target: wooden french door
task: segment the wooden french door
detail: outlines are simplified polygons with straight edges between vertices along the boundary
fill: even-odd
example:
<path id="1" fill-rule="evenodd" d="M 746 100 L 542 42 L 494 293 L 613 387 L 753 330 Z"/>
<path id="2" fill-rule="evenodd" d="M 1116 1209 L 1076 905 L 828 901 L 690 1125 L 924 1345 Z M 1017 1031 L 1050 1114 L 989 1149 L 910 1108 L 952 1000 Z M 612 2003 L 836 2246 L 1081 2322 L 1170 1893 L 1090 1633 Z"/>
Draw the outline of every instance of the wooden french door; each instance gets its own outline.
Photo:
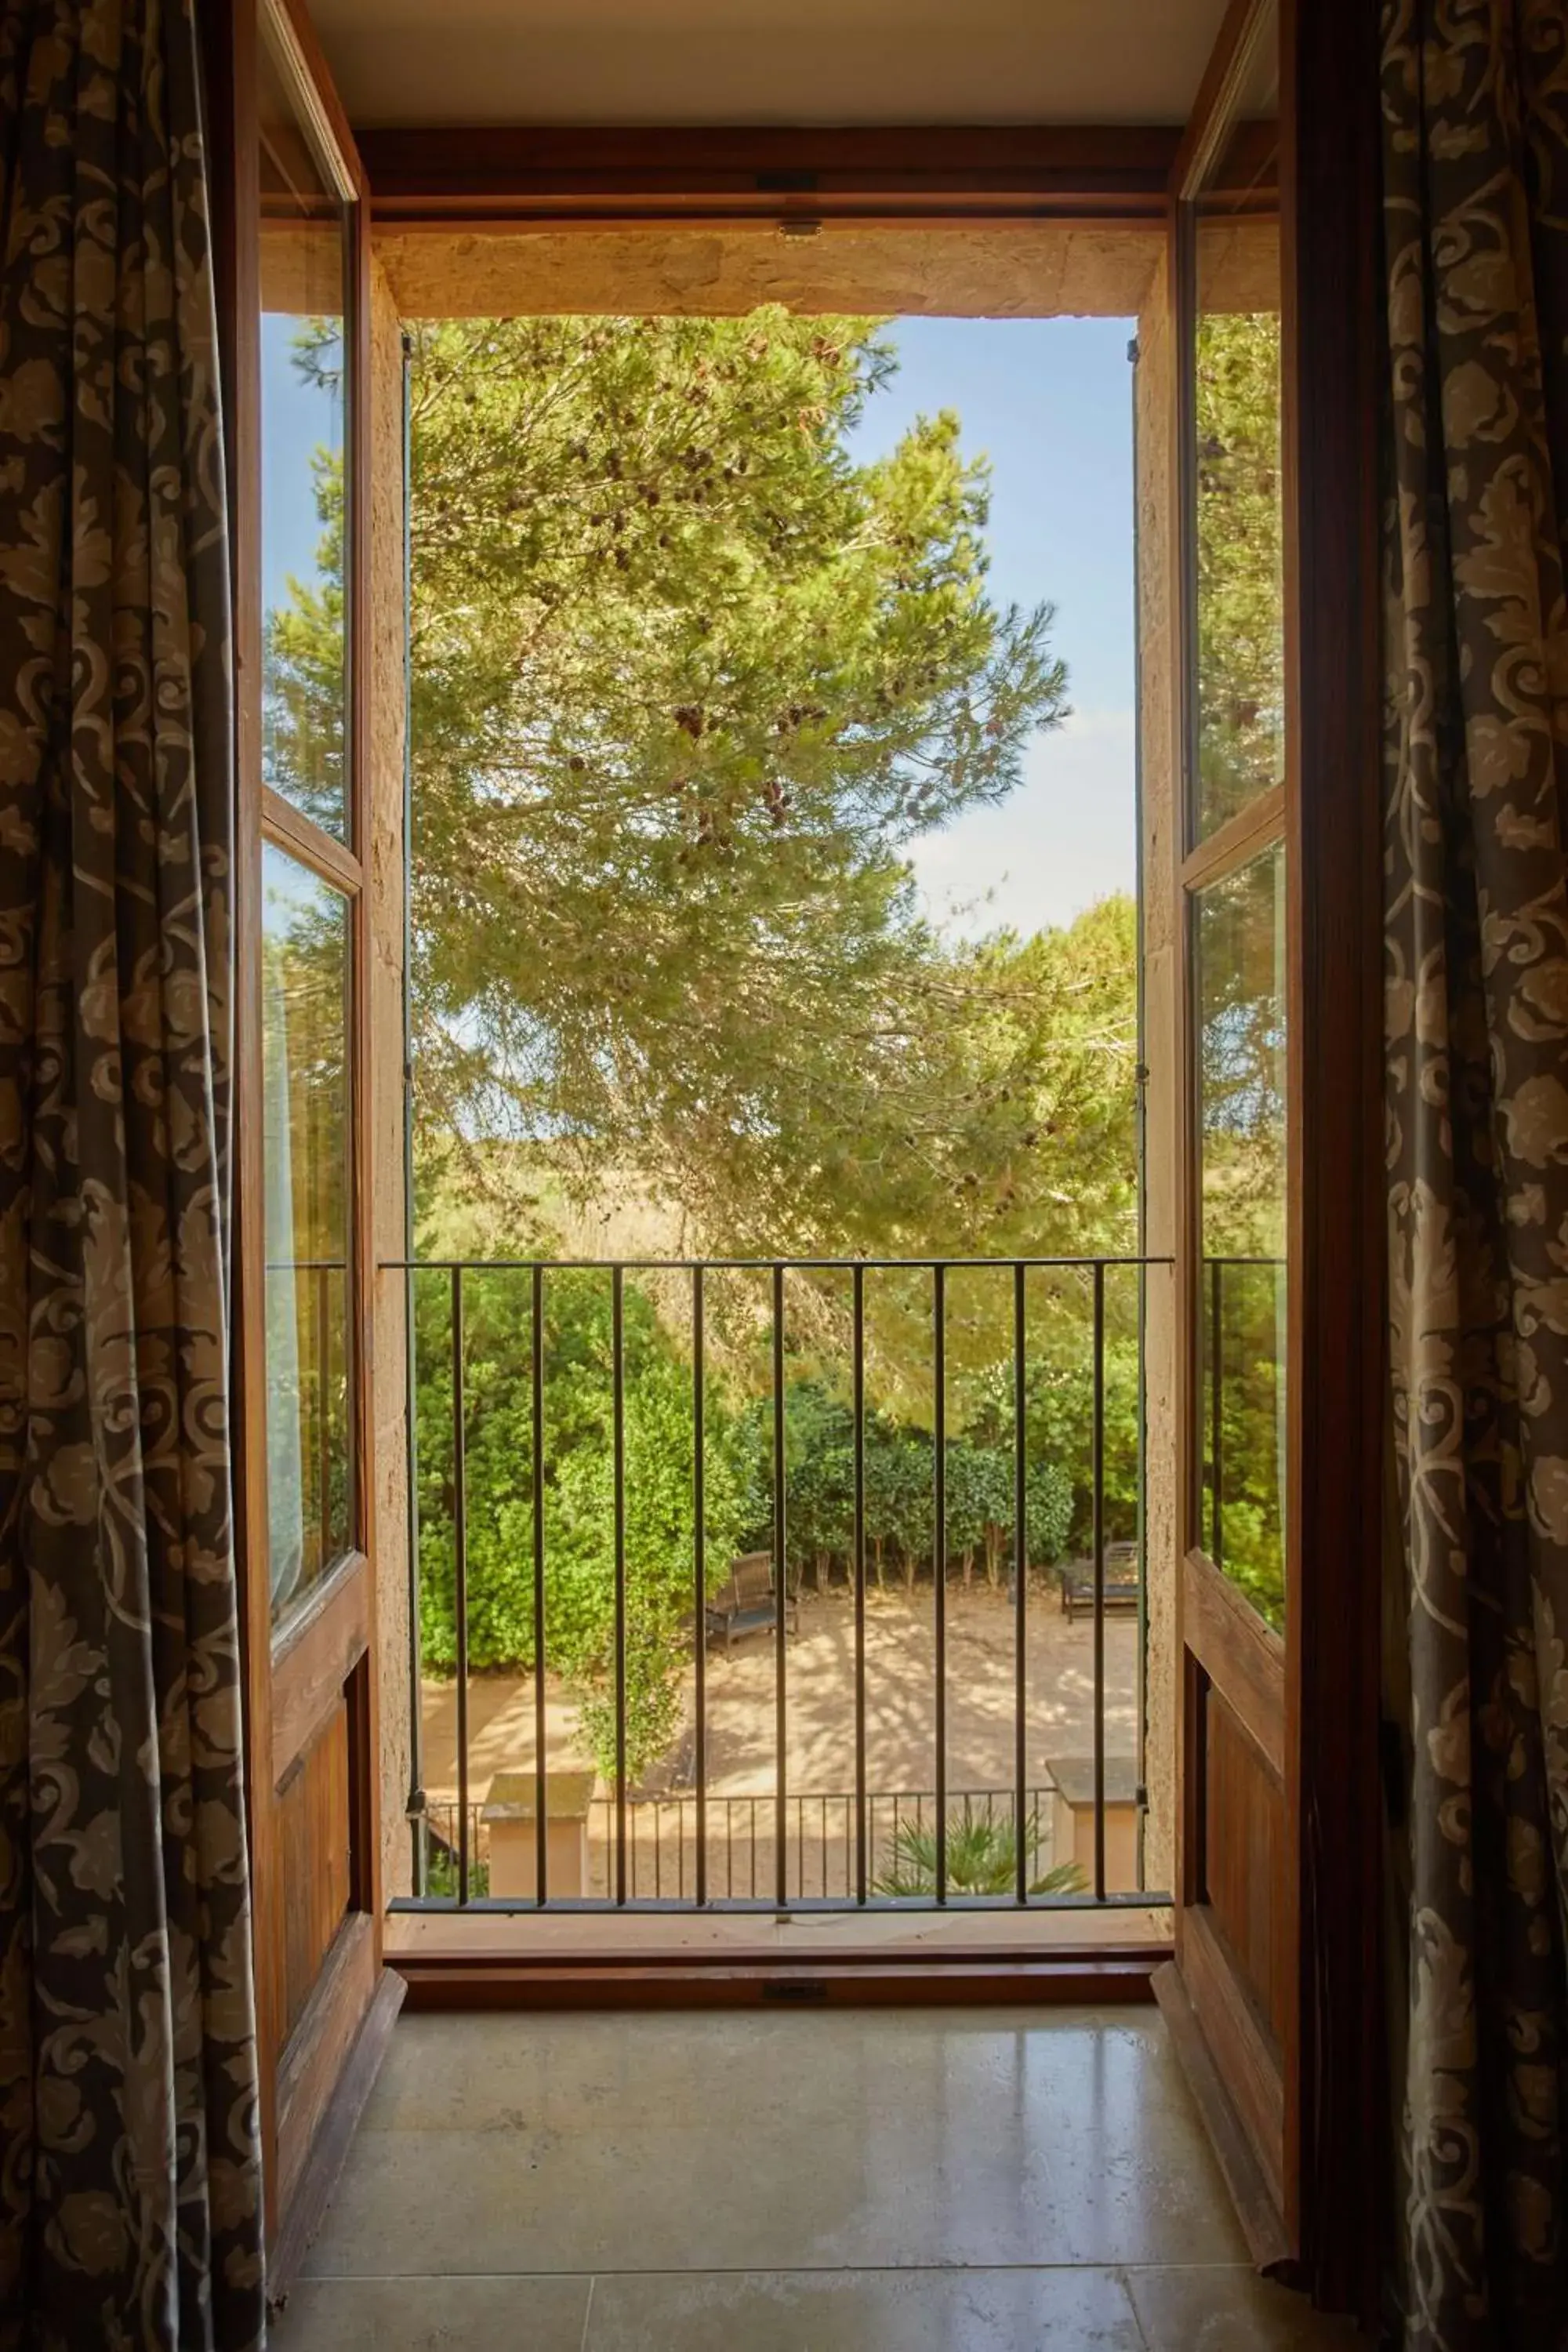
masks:
<path id="1" fill-rule="evenodd" d="M 1290 641 L 1294 520 L 1286 485 L 1288 384 L 1281 208 L 1280 28 L 1276 0 L 1233 8 L 1182 159 L 1176 217 L 1184 658 L 1183 803 L 1179 854 L 1184 1123 L 1180 1270 L 1184 1339 L 1177 1965 L 1189 2014 L 1222 2084 L 1230 2131 L 1222 2147 L 1257 2252 L 1267 2261 L 1289 2251 L 1287 2133 L 1297 2001 L 1289 1685 L 1293 1594 L 1300 1569 L 1291 1544 L 1293 1204 L 1291 803 L 1298 788 Z"/>
<path id="2" fill-rule="evenodd" d="M 381 1985 L 369 1301 L 372 1296 L 365 1140 L 368 981 L 364 613 L 367 236 L 365 186 L 353 143 L 304 16 L 290 0 L 228 0 L 204 12 L 223 170 L 215 191 L 234 532 L 239 794 L 237 856 L 236 1348 L 242 1419 L 240 1505 L 255 1955 L 269 2234 L 276 2253 L 300 2227 L 325 2117 Z"/>
<path id="3" fill-rule="evenodd" d="M 1377 159 L 1375 14 L 1349 0 L 1233 0 L 1173 177 L 1182 544 L 1184 803 L 1173 881 L 1181 927 L 1184 1129 L 1178 1175 L 1182 1327 L 1176 1960 L 1169 2000 L 1213 2094 L 1215 2137 L 1258 2260 L 1281 2263 L 1331 2307 L 1374 2307 L 1387 2111 L 1380 2045 L 1381 1803 L 1377 1741 L 1384 1390 L 1377 497 Z"/>

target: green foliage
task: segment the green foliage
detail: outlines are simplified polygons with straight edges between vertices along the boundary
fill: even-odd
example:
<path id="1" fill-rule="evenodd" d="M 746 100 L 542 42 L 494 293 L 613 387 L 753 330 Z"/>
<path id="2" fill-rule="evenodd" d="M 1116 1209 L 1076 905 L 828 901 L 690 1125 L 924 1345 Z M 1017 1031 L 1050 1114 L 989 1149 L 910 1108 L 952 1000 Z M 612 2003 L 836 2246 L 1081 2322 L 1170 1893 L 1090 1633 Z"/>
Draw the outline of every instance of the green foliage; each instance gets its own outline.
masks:
<path id="1" fill-rule="evenodd" d="M 431 1839 L 427 1844 L 423 1893 L 432 1898 L 456 1899 L 460 1892 L 460 1874 L 458 1853 L 444 1842 Z M 491 1891 L 489 1864 L 470 1856 L 468 1892 L 469 1899 L 484 1899 Z"/>
<path id="2" fill-rule="evenodd" d="M 1284 775 L 1284 674 L 1279 319 L 1276 313 L 1208 313 L 1199 318 L 1196 341 L 1195 420 L 1198 457 L 1196 515 L 1199 787 L 1203 826 L 1209 831 Z"/>
<path id="3" fill-rule="evenodd" d="M 614 1774 L 613 1681 L 615 1604 L 610 1288 L 606 1277 L 563 1272 L 544 1286 L 545 1643 L 547 1663 L 577 1696 L 599 1769 Z M 627 1774 L 635 1780 L 663 1753 L 675 1727 L 683 1625 L 695 1609 L 690 1378 L 645 1289 L 628 1285 L 625 1301 L 625 1402 Z M 534 1654 L 531 1286 L 524 1276 L 490 1272 L 465 1282 L 464 1408 L 469 1668 L 531 1669 Z M 422 1656 L 429 1670 L 456 1665 L 454 1512 L 450 1314 L 446 1283 L 423 1280 L 416 1296 Z M 742 1534 L 749 1466 L 740 1424 L 717 1395 L 705 1410 L 705 1538 L 710 1583 L 721 1581 Z"/>
<path id="4" fill-rule="evenodd" d="M 423 1198 L 495 1196 L 513 1251 L 560 1230 L 545 1194 L 583 1205 L 626 1177 L 678 1208 L 712 1251 L 898 1253 L 1127 1246 L 1132 1223 L 1132 907 L 1116 899 L 1061 932 L 950 943 L 921 919 L 905 856 L 915 837 L 1015 790 L 1026 741 L 1067 713 L 1065 671 L 1049 651 L 1050 608 L 999 609 L 986 593 L 987 474 L 950 413 L 918 421 L 885 459 L 857 466 L 845 437 L 897 365 L 875 321 L 798 319 L 771 309 L 740 320 L 545 319 L 432 325 L 417 330 L 413 382 L 414 892 L 415 1108 Z M 342 473 L 322 458 L 319 576 L 271 624 L 267 743 L 272 770 L 301 805 L 336 789 L 342 764 Z M 306 338 L 302 371 L 329 364 Z"/>
<path id="5" fill-rule="evenodd" d="M 839 1221 L 843 1174 L 897 1213 L 917 1161 L 902 1137 L 955 1127 L 945 1035 L 954 998 L 985 993 L 977 974 L 949 964 L 918 912 L 900 852 L 913 835 L 1014 789 L 1026 739 L 1065 711 L 1065 674 L 1048 652 L 1049 609 L 998 611 L 984 593 L 985 469 L 962 455 L 954 415 L 921 420 L 885 460 L 855 466 L 844 438 L 894 363 L 871 320 L 799 319 L 773 309 L 744 319 L 559 319 L 465 322 L 417 331 L 413 414 L 418 1114 L 428 1142 L 449 1156 L 474 1128 L 551 1139 L 582 1188 L 634 1165 L 712 1232 L 767 1234 L 770 1249 Z M 993 1098 L 982 1108 L 1010 1141 L 1029 1119 Z"/>
<path id="6" fill-rule="evenodd" d="M 341 455 L 319 446 L 310 458 L 316 506 L 321 530 L 311 580 L 288 579 L 288 602 L 269 607 L 263 621 L 263 768 L 267 780 L 329 831 L 341 835 L 346 803 L 343 752 L 347 682 L 346 603 L 342 566 L 343 485 Z M 342 394 L 342 322 L 337 319 L 302 319 L 293 342 L 293 364 L 302 383 Z"/>
<path id="7" fill-rule="evenodd" d="M 596 1766 L 615 1777 L 615 1517 L 610 1282 L 591 1271 L 563 1271 L 545 1281 L 542 1341 L 546 1664 L 572 1690 Z M 667 1752 L 679 1722 L 679 1677 L 689 1657 L 694 1601 L 693 1444 L 690 1357 L 664 1318 L 654 1286 L 628 1281 L 624 1291 L 624 1402 L 626 1776 L 636 1782 Z M 465 1521 L 469 1670 L 531 1671 L 534 1658 L 531 1283 L 525 1275 L 472 1272 L 464 1282 Z M 422 1658 L 427 1672 L 456 1666 L 454 1464 L 449 1284 L 426 1276 L 416 1290 Z M 788 1558 L 792 1576 L 808 1568 L 818 1588 L 853 1570 L 854 1428 L 849 1410 L 821 1380 L 794 1378 L 785 1394 Z M 736 1553 L 772 1543 L 772 1404 L 712 1371 L 704 1391 L 705 1567 L 710 1591 L 724 1581 Z M 910 1586 L 932 1573 L 934 1496 L 931 1433 L 870 1409 L 865 1421 L 866 1524 L 868 1560 L 879 1583 L 891 1565 Z M 949 1569 L 966 1548 L 983 1548 L 989 1578 L 998 1582 L 1013 1553 L 1014 1477 L 1010 1432 L 1005 1443 L 962 1433 L 947 1442 Z M 1060 1558 L 1074 1514 L 1072 1480 L 1053 1462 L 1037 1457 L 1028 1465 L 1026 1532 L 1031 1565 Z"/>
<path id="8" fill-rule="evenodd" d="M 1202 894 L 1198 919 L 1203 1250 L 1204 1433 L 1211 1456 L 1205 1474 L 1208 1549 L 1272 1625 L 1283 1627 L 1283 1368 L 1285 1349 L 1286 1063 L 1283 929 L 1283 861 L 1278 853 L 1255 859 Z M 1215 1524 L 1213 1446 L 1216 1284 L 1220 1425 L 1220 1519 Z"/>
<path id="9" fill-rule="evenodd" d="M 967 1800 L 961 1813 L 951 1816 L 946 1825 L 945 1857 L 947 1885 L 955 1896 L 1010 1895 L 1016 1886 L 1017 1837 L 1014 1818 L 973 1810 Z M 935 1828 L 901 1821 L 893 1840 L 893 1859 L 875 1883 L 875 1892 L 885 1895 L 912 1897 L 935 1894 L 938 1877 Z M 1086 1876 L 1076 1861 L 1057 1864 L 1029 1879 L 1029 1892 L 1037 1895 L 1085 1892 Z M 1026 1870 L 1033 1874 L 1044 1836 L 1037 1813 L 1031 1812 L 1024 1826 Z"/>
<path id="10" fill-rule="evenodd" d="M 1205 1454 L 1204 1501 L 1205 1542 L 1210 1553 L 1270 1625 L 1282 1633 L 1285 1621 L 1283 1368 L 1286 1329 L 1283 1268 L 1273 1263 L 1228 1265 L 1223 1268 L 1220 1343 L 1220 1512 L 1215 1526 L 1213 1447 L 1213 1340 L 1205 1328 L 1203 1406 Z"/>

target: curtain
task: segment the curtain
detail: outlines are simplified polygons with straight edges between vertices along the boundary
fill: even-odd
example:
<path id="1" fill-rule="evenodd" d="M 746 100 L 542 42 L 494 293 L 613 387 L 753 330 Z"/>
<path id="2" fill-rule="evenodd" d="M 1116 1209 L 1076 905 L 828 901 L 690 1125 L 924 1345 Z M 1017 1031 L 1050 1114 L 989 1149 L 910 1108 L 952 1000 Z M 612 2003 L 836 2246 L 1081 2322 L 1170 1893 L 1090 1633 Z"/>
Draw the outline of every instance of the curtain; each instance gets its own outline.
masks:
<path id="1" fill-rule="evenodd" d="M 1568 632 L 1563 553 L 1568 521 L 1568 12 L 1559 0 L 1394 0 L 1384 8 L 1384 158 L 1388 349 L 1388 757 L 1385 849 L 1392 1367 L 1410 1710 L 1408 2047 L 1403 2091 L 1403 2252 L 1409 2346 L 1543 2349 L 1568 2342 L 1564 2128 L 1568 2020 L 1563 1932 L 1568 1846 L 1568 911 L 1563 850 L 1568 751 Z"/>
<path id="2" fill-rule="evenodd" d="M 230 1479 L 226 1274 L 232 751 L 226 530 L 203 146 L 191 0 L 9 0 L 0 17 L 0 2346 L 241 2347 L 263 2336 L 262 2227 Z"/>

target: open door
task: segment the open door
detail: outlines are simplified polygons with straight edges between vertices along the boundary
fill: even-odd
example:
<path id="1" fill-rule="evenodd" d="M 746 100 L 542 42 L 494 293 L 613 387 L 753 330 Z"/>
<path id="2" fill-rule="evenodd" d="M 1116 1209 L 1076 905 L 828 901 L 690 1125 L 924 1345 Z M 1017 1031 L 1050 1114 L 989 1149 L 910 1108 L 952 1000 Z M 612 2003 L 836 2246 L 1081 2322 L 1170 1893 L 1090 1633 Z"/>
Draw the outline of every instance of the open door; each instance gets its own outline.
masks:
<path id="1" fill-rule="evenodd" d="M 1295 1968 L 1289 1680 L 1294 1561 L 1289 1538 L 1292 1082 L 1289 803 L 1296 789 L 1289 588 L 1294 552 L 1286 488 L 1279 17 L 1274 0 L 1234 11 L 1184 155 L 1176 221 L 1185 690 L 1180 897 L 1184 1118 L 1180 1265 L 1183 1365 L 1177 1968 L 1190 2022 L 1220 2082 L 1228 2127 L 1217 2136 L 1258 2259 L 1278 2260 L 1290 2250 L 1286 2137 L 1298 1993 Z"/>
<path id="2" fill-rule="evenodd" d="M 1380 1797 L 1376 1740 L 1384 1386 L 1377 492 L 1377 85 L 1373 11 L 1234 0 L 1176 166 L 1174 226 L 1179 374 L 1184 808 L 1173 877 L 1183 945 L 1180 1020 L 1184 1121 L 1177 1174 L 1181 1429 L 1176 1958 L 1161 1989 L 1258 2263 L 1283 2263 L 1325 2304 L 1369 2309 L 1375 2301 L 1385 2118 L 1379 2035 Z"/>
<path id="3" fill-rule="evenodd" d="M 366 205 L 359 160 L 306 22 L 285 0 L 237 0 L 205 11 L 209 88 L 233 125 L 232 174 L 215 190 L 233 512 L 239 747 L 237 876 L 236 1344 L 243 1445 L 240 1486 L 255 1954 L 269 2244 L 284 2284 L 336 2141 L 329 2119 L 382 1986 L 376 1761 L 368 1171 L 365 1141 L 369 946 L 365 897 Z"/>

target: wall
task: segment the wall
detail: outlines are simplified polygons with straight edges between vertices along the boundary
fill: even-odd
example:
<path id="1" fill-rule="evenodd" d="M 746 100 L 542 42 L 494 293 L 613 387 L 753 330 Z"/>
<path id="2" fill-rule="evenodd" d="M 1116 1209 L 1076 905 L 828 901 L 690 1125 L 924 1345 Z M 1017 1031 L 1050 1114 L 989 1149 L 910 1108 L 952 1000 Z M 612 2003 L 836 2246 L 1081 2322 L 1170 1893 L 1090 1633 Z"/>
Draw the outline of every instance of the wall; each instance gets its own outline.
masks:
<path id="1" fill-rule="evenodd" d="M 377 1269 L 405 1255 L 403 1122 L 404 793 L 405 743 L 402 336 L 397 304 L 378 257 L 371 266 L 371 556 L 370 667 L 372 838 L 368 845 L 367 902 L 372 930 L 370 1129 L 373 1245 Z M 410 1889 L 409 1838 L 405 1818 L 409 1782 L 407 1454 L 405 1378 L 405 1285 L 396 1272 L 377 1271 L 371 1395 L 375 1425 L 375 1560 L 383 1866 L 387 1897 Z"/>
<path id="2" fill-rule="evenodd" d="M 377 249 L 405 318 L 578 313 L 736 315 L 765 303 L 783 303 L 800 311 L 967 316 L 1134 316 L 1143 301 L 1164 234 L 1145 225 L 1080 227 L 1050 221 L 968 228 L 869 228 L 829 222 L 807 238 L 763 224 L 673 231 L 650 227 L 605 230 L 494 227 L 469 233 L 424 227 L 378 229 Z"/>
<path id="3" fill-rule="evenodd" d="M 1174 327 L 1168 252 L 1163 250 L 1138 317 L 1139 359 L 1136 380 L 1140 730 L 1142 790 L 1146 1246 L 1150 1255 L 1172 1255 L 1176 1249 L 1175 1199 L 1179 1149 L 1178 890 L 1177 535 Z M 1146 1335 L 1146 1528 L 1149 1613 L 1145 1884 L 1170 1891 L 1173 1868 L 1177 1701 L 1176 1597 L 1182 1554 L 1177 1524 L 1176 1320 L 1173 1269 L 1150 1271 Z"/>

